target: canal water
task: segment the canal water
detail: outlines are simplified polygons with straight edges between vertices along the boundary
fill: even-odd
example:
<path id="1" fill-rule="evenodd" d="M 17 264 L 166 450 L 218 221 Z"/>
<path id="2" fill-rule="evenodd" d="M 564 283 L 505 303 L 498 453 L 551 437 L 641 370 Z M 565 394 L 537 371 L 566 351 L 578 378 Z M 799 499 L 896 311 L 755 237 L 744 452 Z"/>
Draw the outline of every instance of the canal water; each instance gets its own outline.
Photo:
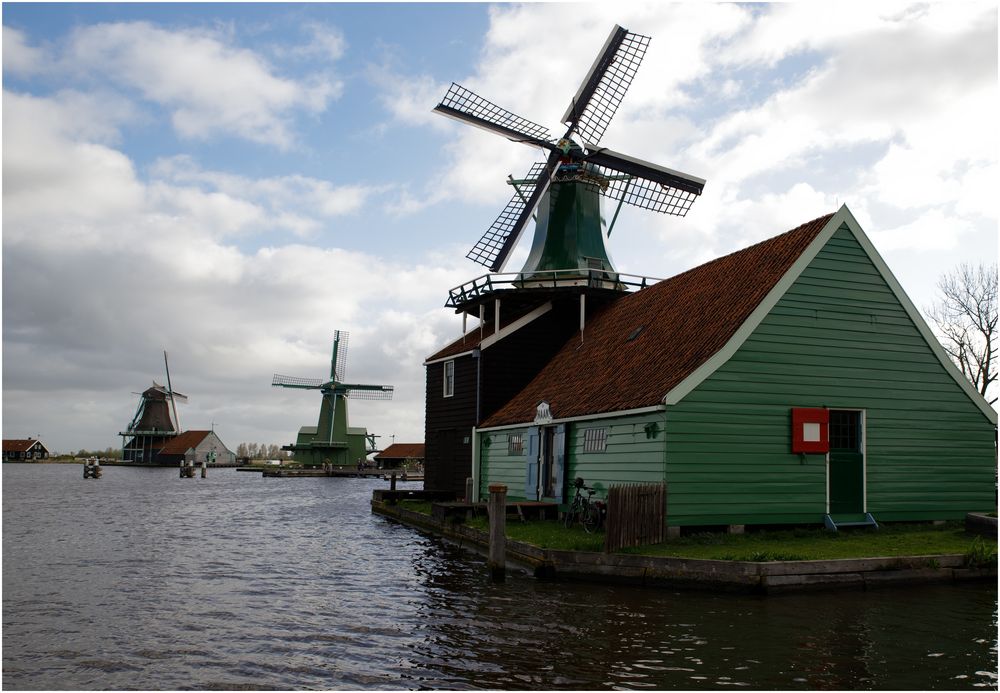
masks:
<path id="1" fill-rule="evenodd" d="M 369 512 L 371 491 L 387 482 L 355 479 L 275 479 L 229 469 L 211 471 L 207 479 L 179 479 L 176 470 L 105 467 L 103 479 L 83 481 L 80 466 L 3 464 L 3 689 L 715 689 L 997 689 L 997 591 L 994 584 L 975 584 L 764 597 L 541 581 L 517 572 L 501 585 L 488 583 L 483 558 Z"/>

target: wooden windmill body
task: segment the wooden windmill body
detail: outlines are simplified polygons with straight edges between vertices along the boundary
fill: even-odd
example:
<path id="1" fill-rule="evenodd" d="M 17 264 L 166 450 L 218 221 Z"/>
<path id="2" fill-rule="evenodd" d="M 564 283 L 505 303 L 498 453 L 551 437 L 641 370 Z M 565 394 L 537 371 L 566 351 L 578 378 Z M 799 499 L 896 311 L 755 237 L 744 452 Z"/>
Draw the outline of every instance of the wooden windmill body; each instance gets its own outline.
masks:
<path id="1" fill-rule="evenodd" d="M 346 370 L 348 332 L 338 330 L 334 333 L 330 376 L 328 380 L 300 378 L 275 374 L 271 386 L 297 389 L 318 390 L 322 397 L 318 420 L 316 426 L 301 426 L 294 444 L 283 446 L 282 450 L 291 451 L 295 461 L 306 466 L 319 466 L 326 464 L 337 466 L 349 466 L 365 460 L 369 453 L 376 452 L 375 441 L 376 436 L 368 433 L 366 428 L 349 426 L 348 399 L 387 400 L 392 398 L 393 387 L 385 385 L 351 384 L 343 382 Z"/>
<path id="2" fill-rule="evenodd" d="M 476 323 L 458 339 L 426 359 L 426 488 L 462 491 L 470 472 L 473 442 L 467 433 L 524 387 L 575 332 L 585 340 L 587 319 L 609 303 L 657 280 L 622 273 L 614 265 L 605 243 L 624 204 L 675 216 L 685 216 L 704 188 L 704 179 L 610 150 L 599 143 L 635 75 L 650 39 L 615 25 L 561 119 L 567 128 L 560 138 L 552 136 L 543 126 L 517 115 L 454 83 L 434 111 L 540 150 L 546 155 L 520 179 L 508 178 L 515 194 L 467 256 L 491 272 L 451 290 L 446 305 Z M 524 264 L 518 272 L 504 272 L 512 252 L 533 218 L 534 236 Z M 606 199 L 618 204 L 609 223 L 601 206 Z"/>

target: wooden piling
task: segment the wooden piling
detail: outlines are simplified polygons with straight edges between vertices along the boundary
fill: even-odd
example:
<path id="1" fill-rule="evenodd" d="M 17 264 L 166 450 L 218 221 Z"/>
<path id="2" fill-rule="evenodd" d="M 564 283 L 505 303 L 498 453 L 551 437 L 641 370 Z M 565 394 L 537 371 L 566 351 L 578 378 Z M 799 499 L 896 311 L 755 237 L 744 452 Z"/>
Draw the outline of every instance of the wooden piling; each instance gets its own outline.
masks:
<path id="1" fill-rule="evenodd" d="M 396 488 L 396 474 L 394 471 L 390 476 L 390 490 L 395 492 Z"/>
<path id="2" fill-rule="evenodd" d="M 204 460 L 201 463 L 201 478 L 206 478 L 207 474 L 207 464 Z"/>
<path id="3" fill-rule="evenodd" d="M 467 503 L 472 503 L 473 501 L 474 479 L 471 477 L 467 477 L 465 484 L 465 496 L 464 501 Z"/>
<path id="4" fill-rule="evenodd" d="M 505 552 L 506 536 L 505 532 L 506 516 L 506 502 L 507 486 L 503 484 L 489 484 L 489 493 L 488 509 L 489 517 L 489 539 L 488 566 L 491 579 L 495 582 L 503 582 L 505 578 Z"/>

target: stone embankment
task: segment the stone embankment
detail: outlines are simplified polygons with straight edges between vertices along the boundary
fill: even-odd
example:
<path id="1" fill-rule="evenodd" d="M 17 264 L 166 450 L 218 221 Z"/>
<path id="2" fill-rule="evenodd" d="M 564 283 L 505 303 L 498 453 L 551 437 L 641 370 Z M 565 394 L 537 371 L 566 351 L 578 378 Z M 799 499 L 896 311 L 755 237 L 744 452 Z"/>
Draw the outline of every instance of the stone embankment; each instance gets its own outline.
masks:
<path id="1" fill-rule="evenodd" d="M 544 549 L 508 538 L 506 542 L 507 562 L 529 569 L 536 577 L 616 582 L 656 586 L 721 591 L 776 593 L 818 589 L 868 589 L 901 584 L 979 580 L 997 580 L 997 564 L 981 567 L 967 566 L 963 554 L 872 558 L 759 562 L 658 557 L 619 553 L 581 552 Z M 483 553 L 488 549 L 488 533 L 451 520 L 441 520 L 428 515 L 407 510 L 390 500 L 383 500 L 377 491 L 372 502 L 373 512 L 444 537 L 461 545 Z"/>

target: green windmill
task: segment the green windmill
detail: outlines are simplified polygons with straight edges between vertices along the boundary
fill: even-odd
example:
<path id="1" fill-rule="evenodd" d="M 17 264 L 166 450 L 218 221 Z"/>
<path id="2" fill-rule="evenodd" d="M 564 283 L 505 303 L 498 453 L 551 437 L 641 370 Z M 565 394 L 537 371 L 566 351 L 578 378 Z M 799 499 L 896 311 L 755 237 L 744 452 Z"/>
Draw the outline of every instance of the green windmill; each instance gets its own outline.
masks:
<path id="1" fill-rule="evenodd" d="M 604 241 L 605 230 L 609 236 L 622 204 L 683 217 L 704 188 L 705 180 L 597 146 L 633 79 L 650 39 L 616 25 L 561 120 L 569 127 L 561 138 L 553 138 L 544 127 L 514 114 L 454 83 L 435 111 L 527 145 L 538 147 L 549 153 L 545 161 L 534 164 L 527 175 L 520 180 L 508 179 L 515 188 L 514 196 L 467 257 L 495 272 L 500 272 L 537 209 L 535 234 L 527 262 L 520 272 L 523 287 L 531 277 L 564 277 L 570 282 L 594 271 L 614 272 Z M 606 223 L 601 211 L 601 196 L 619 203 L 610 225 Z"/>
<path id="2" fill-rule="evenodd" d="M 342 466 L 353 466 L 371 452 L 375 452 L 375 436 L 368 433 L 366 428 L 349 427 L 347 402 L 348 398 L 364 400 L 390 400 L 393 394 L 393 387 L 385 385 L 351 384 L 343 382 L 346 370 L 347 350 L 349 333 L 337 330 L 334 334 L 329 380 L 299 378 L 275 374 L 271 386 L 321 391 L 322 398 L 318 423 L 314 426 L 303 426 L 299 431 L 295 444 L 281 448 L 292 451 L 295 460 L 307 466 L 319 466 L 326 462 Z"/>

